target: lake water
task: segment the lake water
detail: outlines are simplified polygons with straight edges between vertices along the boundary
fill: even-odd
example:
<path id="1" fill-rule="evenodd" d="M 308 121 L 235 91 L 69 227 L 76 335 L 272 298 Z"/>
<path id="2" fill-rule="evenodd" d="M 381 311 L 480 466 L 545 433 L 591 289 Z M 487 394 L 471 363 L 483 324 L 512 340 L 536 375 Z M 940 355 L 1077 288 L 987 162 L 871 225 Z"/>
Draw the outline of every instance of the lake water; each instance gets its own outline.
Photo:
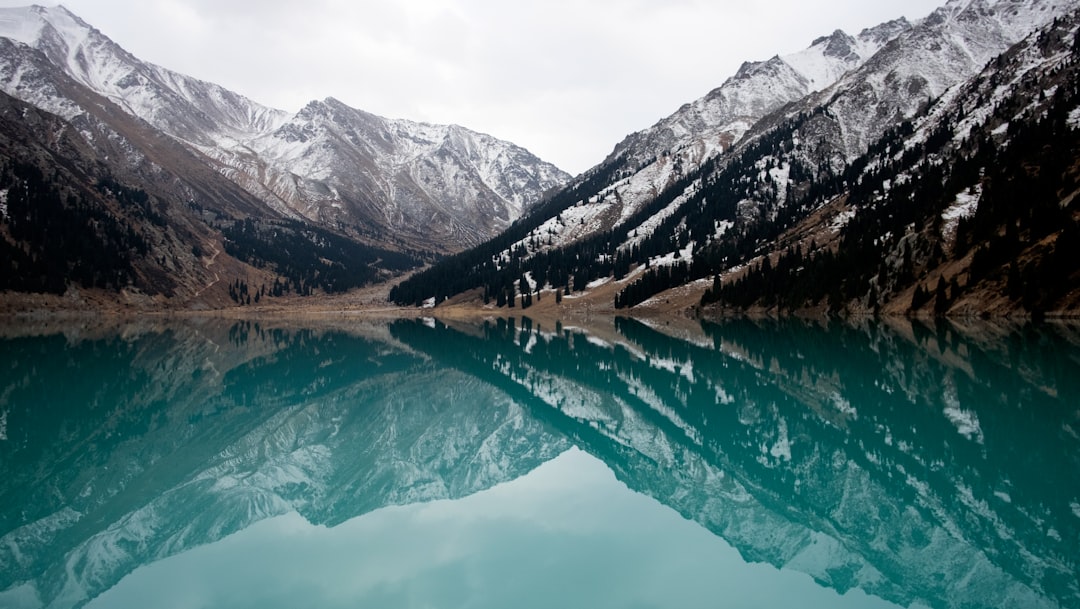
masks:
<path id="1" fill-rule="evenodd" d="M 0 607 L 202 608 L 213 607 L 587 607 L 591 608 L 800 607 L 1080 607 L 1080 325 L 1028 326 L 750 322 L 657 327 L 622 318 L 583 327 L 544 326 L 518 319 L 448 326 L 433 320 L 323 324 L 207 320 L 117 327 L 10 327 L 0 342 Z"/>

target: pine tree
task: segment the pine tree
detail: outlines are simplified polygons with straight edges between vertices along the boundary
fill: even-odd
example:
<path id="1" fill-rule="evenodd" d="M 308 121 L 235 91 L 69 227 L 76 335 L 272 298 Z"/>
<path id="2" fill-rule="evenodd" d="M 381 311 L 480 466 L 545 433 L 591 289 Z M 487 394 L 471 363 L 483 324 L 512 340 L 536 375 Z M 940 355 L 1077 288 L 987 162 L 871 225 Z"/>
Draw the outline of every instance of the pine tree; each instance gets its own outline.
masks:
<path id="1" fill-rule="evenodd" d="M 934 309 L 935 315 L 941 316 L 948 310 L 949 304 L 946 283 L 943 276 L 940 276 L 935 291 L 935 296 Z"/>

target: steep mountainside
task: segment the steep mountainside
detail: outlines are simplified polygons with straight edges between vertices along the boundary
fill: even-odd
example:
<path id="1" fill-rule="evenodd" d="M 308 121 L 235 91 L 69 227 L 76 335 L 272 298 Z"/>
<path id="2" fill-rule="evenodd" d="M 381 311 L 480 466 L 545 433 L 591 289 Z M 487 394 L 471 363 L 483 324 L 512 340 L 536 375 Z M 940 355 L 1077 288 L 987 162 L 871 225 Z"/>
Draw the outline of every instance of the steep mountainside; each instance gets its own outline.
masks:
<path id="1" fill-rule="evenodd" d="M 1046 0 L 1004 1 L 976 0 L 950 3 L 909 27 L 901 21 L 874 28 L 881 43 L 874 55 L 855 63 L 833 83 L 758 119 L 734 144 L 714 155 L 691 161 L 684 150 L 662 148 L 672 141 L 643 133 L 626 142 L 656 142 L 655 161 L 629 171 L 610 160 L 587 173 L 502 237 L 403 283 L 391 296 L 401 302 L 439 301 L 451 295 L 481 287 L 485 301 L 508 302 L 516 293 L 544 291 L 578 292 L 612 279 L 618 287 L 615 307 L 635 306 L 670 288 L 687 284 L 701 294 L 711 278 L 737 278 L 751 264 L 775 263 L 778 250 L 798 244 L 800 257 L 810 250 L 835 251 L 837 233 L 856 211 L 844 207 L 850 196 L 858 192 L 871 156 L 900 147 L 909 151 L 904 162 L 875 171 L 883 190 L 919 178 L 904 174 L 905 167 L 919 164 L 930 130 L 935 146 L 950 138 L 957 122 L 922 128 L 931 115 L 954 102 L 955 91 L 980 74 L 1000 86 L 993 100 L 985 95 L 969 100 L 961 115 L 974 109 L 984 118 L 1000 100 L 1011 95 L 1018 111 L 1037 89 L 1018 80 L 1001 61 L 988 62 L 1028 35 L 1026 44 L 1042 44 L 1042 37 L 1068 38 L 1077 3 Z M 788 308 L 883 309 L 897 293 L 886 296 L 878 284 L 871 290 L 870 276 L 849 277 L 847 268 L 829 269 L 852 290 L 802 301 Z M 1072 59 L 1066 42 L 1029 60 L 1026 70 L 1040 67 L 1048 98 L 1072 76 L 1053 79 Z M 1063 292 L 1035 306 L 970 301 L 964 311 L 1000 313 L 1073 307 Z M 868 234 L 851 227 L 847 243 L 903 239 L 907 226 Z M 792 80 L 774 59 L 773 80 L 764 80 L 780 91 Z M 930 150 L 938 154 L 932 166 L 949 166 L 961 152 Z M 728 302 L 739 308 L 775 307 L 776 300 Z M 1000 122 L 984 125 L 1001 146 L 1005 127 Z M 893 197 L 900 208 L 915 209 L 901 198 L 911 191 L 898 189 Z M 1042 116 L 1030 113 L 1015 117 L 1033 126 Z M 828 44 L 820 42 L 810 49 L 841 47 L 835 34 Z M 968 245 L 969 250 L 986 244 L 988 230 Z M 953 195 L 974 185 L 949 184 Z M 1019 164 L 1037 162 L 1037 158 L 1006 158 Z M 853 256 L 878 262 L 866 249 Z M 969 120 L 959 138 L 967 137 L 974 127 Z M 1056 115 L 1073 110 L 1064 99 Z M 808 273 L 806 282 L 831 285 Z M 801 238 L 778 241 L 787 230 Z M 1064 201 L 1070 201 L 1067 190 L 1056 193 Z M 679 124 L 678 115 L 660 124 Z M 929 180 L 945 180 L 943 175 L 929 175 Z M 862 305 L 852 305 L 857 290 Z M 1044 141 L 1049 145 L 1065 145 L 1065 141 Z M 902 289 L 893 281 L 888 290 Z"/>
<path id="2" fill-rule="evenodd" d="M 706 299 L 738 306 L 805 308 L 826 302 L 832 310 L 879 310 L 941 314 L 1006 313 L 1019 310 L 1036 315 L 1074 311 L 1079 305 L 1080 211 L 1075 204 L 1080 138 L 1074 116 L 1080 104 L 1080 16 L 1074 13 L 1060 18 L 991 62 L 974 80 L 950 90 L 913 121 L 890 133 L 818 192 L 825 204 L 815 219 L 789 214 L 790 229 L 771 245 L 767 263 L 761 258 L 744 279 L 726 284 L 719 275 Z M 823 250 L 807 247 L 806 236 L 821 232 L 823 219 L 839 241 Z"/>
<path id="3" fill-rule="evenodd" d="M 420 264 L 416 257 L 369 247 L 327 230 L 282 218 L 245 190 L 212 169 L 201 156 L 68 77 L 39 53 L 30 53 L 18 73 L 33 89 L 50 91 L 51 100 L 66 100 L 84 110 L 67 120 L 0 93 L 0 247 L 5 253 L 2 289 L 15 292 L 66 295 L 65 306 L 124 305 L 139 307 L 219 307 L 286 292 L 339 291 L 367 283 Z M 16 43 L 0 38 L 0 57 L 7 57 Z M 0 59 L 0 72 L 12 67 Z"/>
<path id="4" fill-rule="evenodd" d="M 307 218 L 331 226 L 363 224 L 362 233 L 376 240 L 444 251 L 474 245 L 504 230 L 548 190 L 565 183 L 569 176 L 513 144 L 457 126 L 442 126 L 387 119 L 351 108 L 332 98 L 309 104 L 277 128 L 227 148 L 200 148 L 220 163 L 222 172 L 251 190 Z"/>
<path id="5" fill-rule="evenodd" d="M 704 97 L 682 107 L 675 113 L 647 129 L 629 136 L 618 145 L 606 161 L 610 162 L 621 157 L 628 166 L 642 165 L 661 152 L 675 153 L 686 150 L 695 152 L 683 160 L 697 166 L 703 160 L 731 147 L 760 119 L 781 107 L 827 87 L 871 57 L 891 40 L 912 26 L 904 19 L 898 19 L 863 31 L 856 38 L 838 30 L 831 35 L 817 39 L 805 50 L 785 56 L 776 56 L 766 61 L 745 63 L 734 76 Z"/>
<path id="6" fill-rule="evenodd" d="M 70 119 L 87 110 L 38 82 L 26 65 L 35 50 L 75 81 L 116 103 L 120 108 L 205 155 L 206 161 L 280 214 L 295 219 L 305 218 L 323 226 L 345 231 L 378 245 L 408 246 L 440 252 L 455 251 L 496 234 L 520 216 L 528 205 L 548 190 L 563 185 L 570 176 L 515 145 L 462 128 L 388 120 L 358 111 L 331 99 L 313 103 L 295 114 L 268 108 L 222 88 L 140 61 L 64 8 L 0 9 L 0 36 L 21 44 L 7 49 L 0 87 L 11 95 Z"/>

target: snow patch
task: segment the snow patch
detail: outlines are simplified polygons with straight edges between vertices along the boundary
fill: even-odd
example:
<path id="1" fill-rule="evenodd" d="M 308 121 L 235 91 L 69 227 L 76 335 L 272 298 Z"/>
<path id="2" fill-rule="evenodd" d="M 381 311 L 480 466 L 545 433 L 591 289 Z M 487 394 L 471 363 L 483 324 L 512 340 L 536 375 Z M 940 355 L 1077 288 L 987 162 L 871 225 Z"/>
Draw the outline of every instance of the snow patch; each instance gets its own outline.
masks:
<path id="1" fill-rule="evenodd" d="M 0 9 L 0 36 L 6 37 L 18 42 L 31 46 L 39 39 L 45 23 L 43 19 L 37 18 L 30 14 L 31 9 L 24 7 L 22 8 L 8 8 Z"/>
<path id="2" fill-rule="evenodd" d="M 607 349 L 613 349 L 613 345 L 610 343 L 604 340 L 588 334 L 586 334 L 585 337 L 588 343 L 592 344 L 599 347 Z"/>
<path id="3" fill-rule="evenodd" d="M 773 457 L 790 462 L 792 457 L 791 452 L 791 448 L 786 421 L 780 418 L 778 428 L 778 439 L 769 452 Z"/>
<path id="4" fill-rule="evenodd" d="M 833 404 L 839 412 L 852 418 L 857 420 L 857 410 L 853 407 L 849 401 L 845 399 L 840 393 L 834 393 L 831 398 Z"/>
<path id="5" fill-rule="evenodd" d="M 527 343 L 523 349 L 524 353 L 528 354 L 532 354 L 533 350 L 538 343 L 538 338 L 536 333 L 530 333 Z"/>
<path id="6" fill-rule="evenodd" d="M 724 221 L 719 221 L 716 225 L 716 229 L 713 236 L 714 240 L 719 240 L 730 230 L 735 226 L 735 222 L 726 220 Z"/>
<path id="7" fill-rule="evenodd" d="M 942 218 L 946 223 L 958 221 L 958 219 L 971 217 L 975 213 L 982 194 L 982 189 L 981 185 L 976 185 L 968 190 L 957 194 L 954 203 L 942 213 Z"/>
<path id="8" fill-rule="evenodd" d="M 956 401 L 947 399 L 947 405 L 943 412 L 952 424 L 957 428 L 958 432 L 966 438 L 982 444 L 984 439 L 979 420 L 974 412 L 962 409 Z"/>
<path id="9" fill-rule="evenodd" d="M 610 282 L 613 279 L 609 276 L 600 278 L 586 284 L 586 289 L 594 289 L 602 286 Z"/>
<path id="10" fill-rule="evenodd" d="M 856 210 L 845 210 L 836 215 L 830 225 L 830 229 L 833 233 L 837 233 L 847 225 L 856 215 Z"/>
<path id="11" fill-rule="evenodd" d="M 982 185 L 974 185 L 969 189 L 957 194 L 954 203 L 941 213 L 942 225 L 942 235 L 947 238 L 953 235 L 960 220 L 972 217 L 975 213 L 982 195 Z"/>
<path id="12" fill-rule="evenodd" d="M 1068 114 L 1067 123 L 1070 128 L 1076 129 L 1080 129 L 1080 106 L 1079 108 L 1074 109 Z"/>

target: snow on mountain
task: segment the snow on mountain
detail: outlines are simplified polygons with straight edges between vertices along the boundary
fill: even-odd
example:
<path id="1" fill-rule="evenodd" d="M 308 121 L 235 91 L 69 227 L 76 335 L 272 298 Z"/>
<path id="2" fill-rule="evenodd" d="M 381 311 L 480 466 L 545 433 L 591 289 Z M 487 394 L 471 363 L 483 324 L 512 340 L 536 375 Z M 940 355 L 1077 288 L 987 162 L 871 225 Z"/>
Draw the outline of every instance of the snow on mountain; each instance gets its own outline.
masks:
<path id="1" fill-rule="evenodd" d="M 524 272 L 565 282 L 572 276 L 576 291 L 609 276 L 619 281 L 616 306 L 633 306 L 659 292 L 746 267 L 773 245 L 768 242 L 821 206 L 822 187 L 835 187 L 849 164 L 890 130 L 909 131 L 907 122 L 979 73 L 988 63 L 1028 35 L 1080 5 L 1079 0 L 954 0 L 914 24 L 901 19 L 864 31 L 856 38 L 839 32 L 817 40 L 805 51 L 759 63 L 748 63 L 720 87 L 648 129 L 625 138 L 606 161 L 580 176 L 543 208 L 545 214 L 529 217 L 510 238 L 493 245 L 502 251 L 477 251 L 470 263 L 478 270 L 498 260 L 504 286 Z M 438 289 L 485 287 L 488 295 L 500 288 L 497 280 L 447 281 L 438 267 L 398 286 L 392 297 L 408 302 L 451 296 Z M 673 267 L 670 272 L 643 273 L 656 265 Z M 561 247 L 559 254 L 534 255 Z"/>
<path id="2" fill-rule="evenodd" d="M 139 60 L 62 6 L 52 7 L 33 6 L 21 8 L 0 8 L 0 35 L 38 50 L 78 82 L 103 95 L 133 115 L 145 120 L 155 127 L 179 139 L 196 143 L 211 143 L 226 137 L 242 138 L 275 127 L 288 118 L 288 113 L 263 106 L 214 84 L 197 80 Z M 20 96 L 7 88 L 10 95 Z"/>
<path id="3" fill-rule="evenodd" d="M 863 31 L 855 38 L 839 30 L 828 36 L 818 38 L 807 48 L 798 52 L 761 61 L 744 63 L 737 73 L 704 97 L 685 105 L 673 114 L 647 129 L 629 136 L 618 146 L 608 159 L 624 155 L 639 162 L 666 151 L 674 152 L 697 147 L 697 154 L 687 160 L 697 162 L 728 149 L 760 119 L 785 104 L 797 100 L 831 85 L 844 75 L 867 60 L 894 38 L 912 26 L 902 18 Z"/>
<path id="4" fill-rule="evenodd" d="M 945 94 L 947 90 L 975 76 L 987 63 L 1027 35 L 1080 4 L 1073 0 L 951 0 L 878 52 L 869 60 L 843 77 L 831 87 L 805 99 L 792 112 L 806 111 L 817 106 L 824 106 L 837 123 L 844 160 L 849 161 L 861 154 L 889 128 L 912 116 L 929 102 Z"/>
<path id="5" fill-rule="evenodd" d="M 312 103 L 294 114 L 261 105 L 226 89 L 139 60 L 63 7 L 0 8 L 0 36 L 38 51 L 76 81 L 111 100 L 126 111 L 200 152 L 215 168 L 282 214 L 359 232 L 375 242 L 439 250 L 455 250 L 491 237 L 522 215 L 527 205 L 569 180 L 569 175 L 512 144 L 456 126 L 437 126 L 382 118 L 348 107 L 333 99 Z M 9 57 L 9 68 L 0 73 L 0 87 L 9 94 L 70 119 L 81 114 L 78 101 L 64 98 L 42 81 L 28 82 L 23 73 L 26 61 Z"/>
<path id="6" fill-rule="evenodd" d="M 446 246 L 475 244 L 506 228 L 546 191 L 564 182 L 569 176 L 513 144 L 454 125 L 435 125 L 383 118 L 330 99 L 311 103 L 276 129 L 227 149 L 203 149 L 253 188 L 264 187 L 305 217 L 327 223 L 374 216 L 397 237 L 418 242 L 428 239 Z"/>
<path id="7" fill-rule="evenodd" d="M 861 65 L 892 40 L 913 26 L 902 17 L 862 31 L 855 37 L 840 30 L 815 40 L 804 50 L 764 61 L 744 63 L 736 74 L 705 96 L 686 105 L 649 128 L 631 135 L 618 144 L 600 168 L 616 167 L 615 179 L 575 209 L 567 211 L 559 223 L 548 222 L 538 232 L 543 240 L 550 237 L 551 246 L 565 245 L 594 232 L 625 221 L 675 181 L 696 170 L 705 162 L 731 149 L 764 117 L 784 106 L 831 85 L 853 69 Z M 659 221 L 653 219 L 637 237 L 644 237 Z M 579 222 L 565 222 L 567 216 Z M 668 209 L 661 214 L 671 215 Z"/>

